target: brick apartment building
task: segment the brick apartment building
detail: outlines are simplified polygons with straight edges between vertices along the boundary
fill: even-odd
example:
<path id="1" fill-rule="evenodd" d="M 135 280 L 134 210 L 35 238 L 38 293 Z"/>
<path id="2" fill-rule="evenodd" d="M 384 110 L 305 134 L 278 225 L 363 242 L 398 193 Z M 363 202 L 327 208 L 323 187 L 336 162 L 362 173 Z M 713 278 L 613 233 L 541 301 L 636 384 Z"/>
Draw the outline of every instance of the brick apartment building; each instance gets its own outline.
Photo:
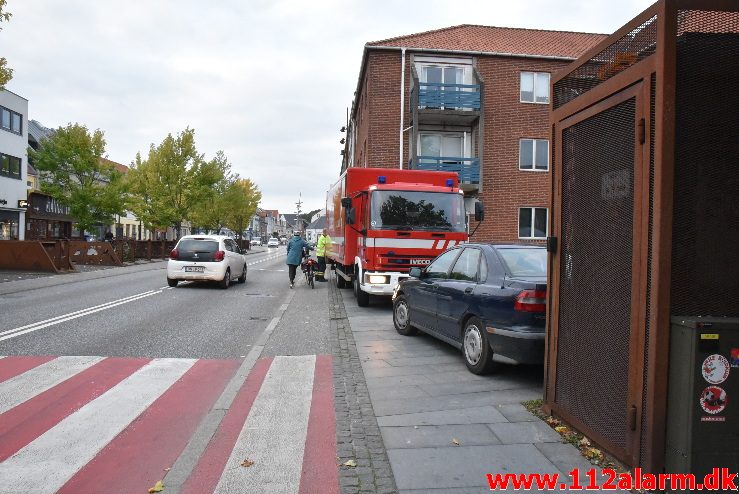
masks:
<path id="1" fill-rule="evenodd" d="M 549 145 L 550 77 L 607 36 L 597 34 L 461 25 L 366 44 L 351 113 L 342 167 L 383 167 L 458 171 L 465 193 L 468 212 L 473 210 L 475 200 L 484 201 L 486 218 L 473 238 L 477 241 L 543 241 L 547 235 L 551 150 Z"/>

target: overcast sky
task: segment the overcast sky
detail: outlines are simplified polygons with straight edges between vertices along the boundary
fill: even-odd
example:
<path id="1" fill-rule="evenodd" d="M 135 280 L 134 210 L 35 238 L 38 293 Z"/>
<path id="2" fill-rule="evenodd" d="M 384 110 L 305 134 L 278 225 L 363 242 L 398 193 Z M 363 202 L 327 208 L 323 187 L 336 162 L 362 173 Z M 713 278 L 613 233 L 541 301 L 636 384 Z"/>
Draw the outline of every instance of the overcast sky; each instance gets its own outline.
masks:
<path id="1" fill-rule="evenodd" d="M 6 10 L 14 15 L 0 33 L 0 56 L 6 57 L 15 74 L 6 88 L 28 99 L 30 118 L 54 128 L 75 121 L 105 132 L 109 159 L 129 165 L 139 150 L 146 156 L 149 146 L 188 127 L 195 128 L 197 149 L 210 158 L 223 149 L 237 173 L 255 181 L 263 192 L 262 207 L 292 214 L 301 192 L 305 211 L 324 207 L 327 187 L 337 179 L 341 161 L 339 139 L 356 86 L 363 47 L 366 42 L 465 23 L 495 26 L 611 33 L 652 4 L 652 0 L 490 0 L 459 2 L 435 0 L 311 0 L 215 0 L 208 2 L 189 0 L 8 0 Z"/>

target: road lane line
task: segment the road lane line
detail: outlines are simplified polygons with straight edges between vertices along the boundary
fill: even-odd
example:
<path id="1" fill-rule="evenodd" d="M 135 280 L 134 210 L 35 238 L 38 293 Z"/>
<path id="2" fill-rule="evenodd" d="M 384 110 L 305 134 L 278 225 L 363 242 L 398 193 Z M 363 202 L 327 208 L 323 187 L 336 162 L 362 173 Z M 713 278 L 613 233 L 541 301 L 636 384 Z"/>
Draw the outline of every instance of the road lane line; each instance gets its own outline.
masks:
<path id="1" fill-rule="evenodd" d="M 50 356 L 14 356 L 12 357 L 7 357 L 0 361 L 0 383 L 1 383 L 13 377 L 21 374 L 31 369 L 54 359 L 56 357 Z"/>
<path id="2" fill-rule="evenodd" d="M 116 358 L 111 357 L 101 361 L 61 383 L 41 393 L 0 415 L 0 463 L 83 406 L 95 399 L 149 362 L 150 359 Z"/>
<path id="3" fill-rule="evenodd" d="M 190 438 L 240 364 L 239 360 L 199 360 L 173 385 L 99 453 L 95 458 L 70 479 L 57 494 L 86 493 L 105 491 L 101 486 L 109 486 L 118 493 L 144 493 L 164 476 L 164 469 L 170 467 L 182 451 Z"/>
<path id="4" fill-rule="evenodd" d="M 45 323 L 45 324 L 36 323 L 34 327 L 20 331 L 19 328 L 5 332 L 6 333 L 14 333 L 0 337 L 0 341 L 5 340 L 26 334 L 55 325 L 72 320 L 111 308 L 161 293 L 160 291 L 143 294 L 135 297 L 119 301 L 93 310 L 81 311 L 67 317 L 63 316 L 64 318 Z"/>
<path id="5" fill-rule="evenodd" d="M 325 494 L 339 494 L 339 483 L 336 465 L 336 434 L 334 400 L 332 356 L 322 355 L 316 358 L 314 382 L 303 457 L 302 474 L 300 482 L 300 494 L 310 494 L 318 492 Z"/>
<path id="6" fill-rule="evenodd" d="M 145 294 L 154 293 L 153 289 L 148 291 L 126 297 L 95 306 L 82 309 L 66 314 L 33 323 L 12 329 L 0 332 L 0 336 L 1 336 L 46 323 L 51 322 L 74 315 L 87 312 L 94 309 L 103 308 L 114 303 L 124 301 L 128 299 L 141 296 Z"/>
<path id="7" fill-rule="evenodd" d="M 281 356 L 275 357 L 228 460 L 215 493 L 242 493 L 277 492 L 287 494 L 298 494 L 303 462 L 303 453 L 307 432 L 316 359 L 314 355 L 302 356 Z M 255 463 L 247 469 L 240 465 L 246 458 Z"/>
<path id="8" fill-rule="evenodd" d="M 77 357 L 59 357 L 16 376 L 0 384 L 0 413 L 4 413 L 12 408 L 53 387 L 102 360 L 104 357 L 91 357 L 87 356 Z"/>
<path id="9" fill-rule="evenodd" d="M 0 465 L 0 478 L 4 479 L 0 487 L 0 493 L 32 492 L 37 494 L 54 493 L 60 488 L 114 438 L 194 365 L 195 359 L 156 359 L 123 381 L 52 428 Z"/>

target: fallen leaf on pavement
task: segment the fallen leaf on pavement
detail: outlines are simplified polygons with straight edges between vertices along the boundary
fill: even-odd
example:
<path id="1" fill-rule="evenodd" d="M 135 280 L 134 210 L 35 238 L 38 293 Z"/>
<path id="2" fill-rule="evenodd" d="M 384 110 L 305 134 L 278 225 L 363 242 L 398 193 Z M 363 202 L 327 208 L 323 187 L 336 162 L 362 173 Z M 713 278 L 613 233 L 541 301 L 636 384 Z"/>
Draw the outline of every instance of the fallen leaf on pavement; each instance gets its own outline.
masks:
<path id="1" fill-rule="evenodd" d="M 249 467 L 253 465 L 254 463 L 254 462 L 248 459 L 245 459 L 242 463 L 241 461 L 241 466 L 245 467 Z"/>
<path id="2" fill-rule="evenodd" d="M 356 467 L 357 465 L 356 461 L 352 459 L 353 460 L 349 460 L 344 463 L 344 466 L 351 467 Z"/>
<path id="3" fill-rule="evenodd" d="M 550 426 L 554 426 L 559 425 L 560 421 L 551 416 L 547 418 L 546 421 Z"/>
<path id="4" fill-rule="evenodd" d="M 582 446 L 587 447 L 591 445 L 591 443 L 587 437 L 583 437 L 579 442 L 579 445 Z"/>
<path id="5" fill-rule="evenodd" d="M 162 492 L 164 489 L 164 485 L 162 481 L 158 481 L 154 486 L 154 487 L 148 489 L 149 494 L 153 493 Z"/>
<path id="6" fill-rule="evenodd" d="M 567 433 L 569 429 L 565 426 L 557 426 L 556 428 L 555 426 L 555 431 L 561 434 Z"/>
<path id="7" fill-rule="evenodd" d="M 459 446 L 460 444 L 459 440 L 455 438 L 453 438 L 452 441 L 453 444 Z"/>

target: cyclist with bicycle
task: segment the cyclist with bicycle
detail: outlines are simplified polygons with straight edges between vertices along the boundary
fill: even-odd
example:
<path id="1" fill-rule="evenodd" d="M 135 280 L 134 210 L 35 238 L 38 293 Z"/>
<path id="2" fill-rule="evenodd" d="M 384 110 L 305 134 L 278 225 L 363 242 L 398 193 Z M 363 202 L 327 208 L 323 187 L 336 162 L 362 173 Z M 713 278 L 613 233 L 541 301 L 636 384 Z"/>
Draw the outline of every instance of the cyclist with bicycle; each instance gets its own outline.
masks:
<path id="1" fill-rule="evenodd" d="M 294 288 L 294 281 L 297 268 L 302 263 L 303 249 L 311 250 L 312 248 L 301 236 L 300 231 L 295 231 L 293 237 L 288 241 L 287 248 L 287 257 L 286 262 L 288 266 L 290 284 L 290 288 Z"/>

